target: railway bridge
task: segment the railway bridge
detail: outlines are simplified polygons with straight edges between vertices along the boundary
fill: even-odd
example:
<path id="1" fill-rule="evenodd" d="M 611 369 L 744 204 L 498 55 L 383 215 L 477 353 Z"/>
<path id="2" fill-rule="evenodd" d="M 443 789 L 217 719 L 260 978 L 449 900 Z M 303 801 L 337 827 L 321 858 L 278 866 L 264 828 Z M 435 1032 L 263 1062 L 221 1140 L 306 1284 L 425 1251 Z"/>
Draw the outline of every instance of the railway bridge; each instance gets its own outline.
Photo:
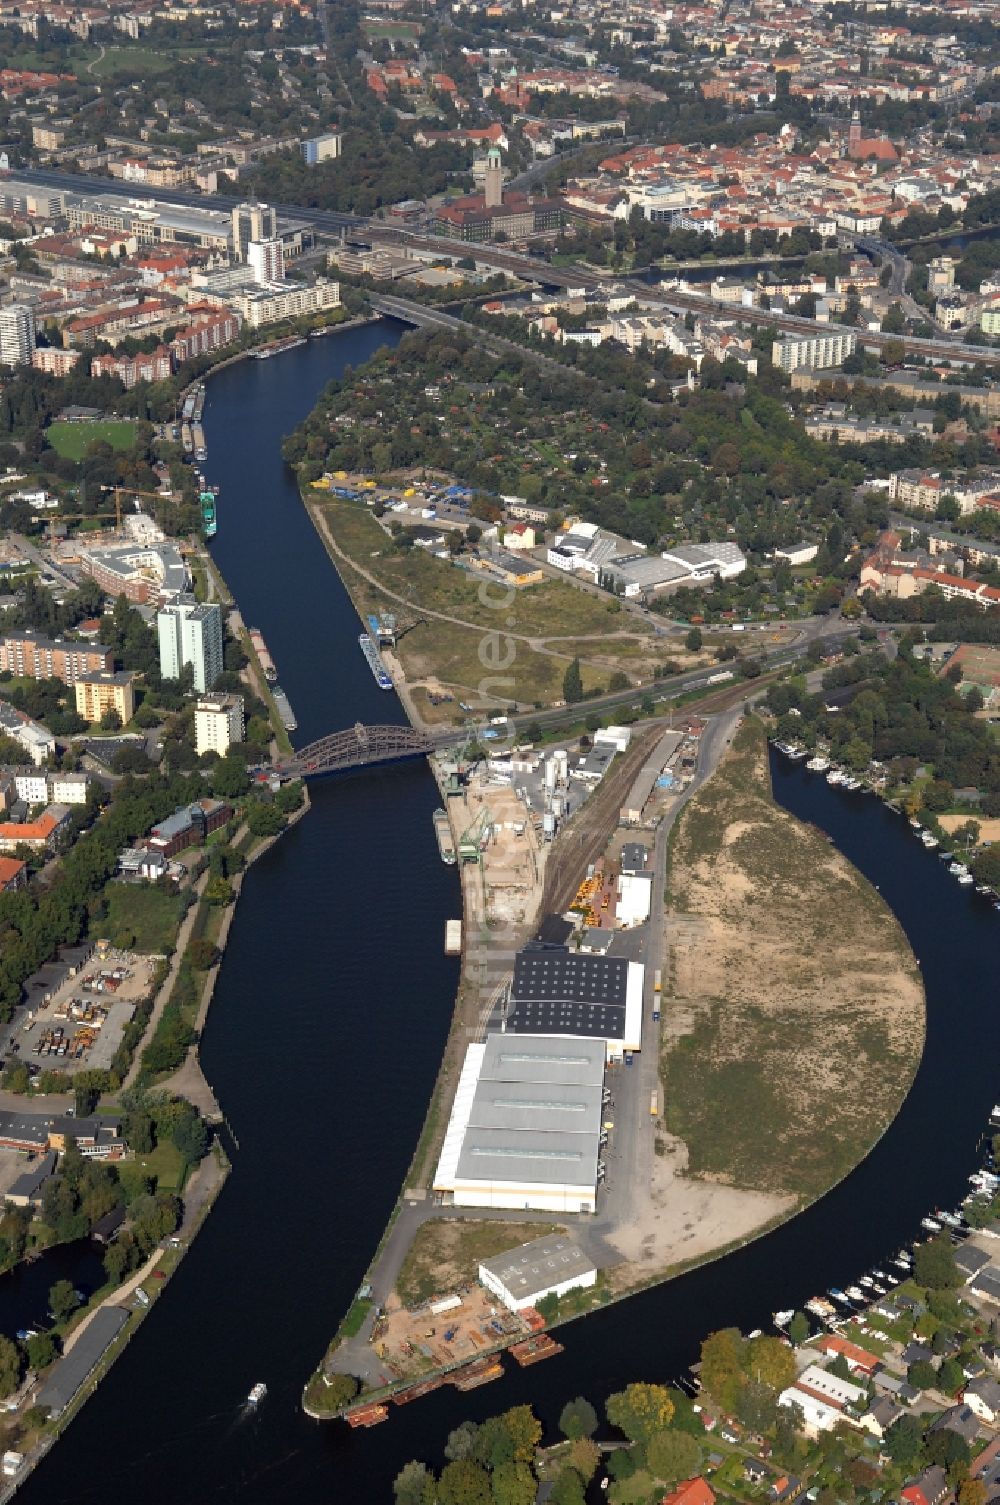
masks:
<path id="1" fill-rule="evenodd" d="M 368 726 L 358 722 L 353 726 L 318 739 L 276 763 L 273 770 L 284 778 L 312 778 L 343 771 L 427 755 L 448 745 L 462 741 L 466 734 L 459 732 L 426 733 L 406 724 Z"/>

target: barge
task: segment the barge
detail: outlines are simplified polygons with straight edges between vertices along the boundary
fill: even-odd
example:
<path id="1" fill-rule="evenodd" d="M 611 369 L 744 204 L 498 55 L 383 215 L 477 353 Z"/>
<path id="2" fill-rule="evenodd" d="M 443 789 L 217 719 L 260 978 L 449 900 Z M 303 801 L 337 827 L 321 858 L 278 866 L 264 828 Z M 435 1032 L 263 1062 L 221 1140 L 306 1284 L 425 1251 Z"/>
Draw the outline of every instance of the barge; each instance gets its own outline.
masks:
<path id="1" fill-rule="evenodd" d="M 298 724 L 286 694 L 278 685 L 274 685 L 272 691 L 273 696 L 278 713 L 283 725 L 287 731 L 291 732 L 297 729 Z"/>
<path id="2" fill-rule="evenodd" d="M 274 684 L 277 678 L 275 666 L 259 628 L 250 627 L 248 631 L 250 639 L 265 678 L 269 683 Z"/>
<path id="3" fill-rule="evenodd" d="M 526 1367 L 563 1352 L 565 1347 L 544 1332 L 512 1345 L 509 1351 L 511 1355 L 520 1366 Z"/>
<path id="4" fill-rule="evenodd" d="M 450 1377 L 450 1383 L 460 1391 L 465 1392 L 491 1382 L 501 1377 L 504 1371 L 500 1357 L 492 1356 L 475 1360 L 454 1372 Z"/>
<path id="5" fill-rule="evenodd" d="M 388 1416 L 388 1407 L 380 1402 L 356 1407 L 345 1414 L 345 1419 L 352 1428 L 367 1428 L 378 1424 L 386 1420 Z"/>
<path id="6" fill-rule="evenodd" d="M 451 919 L 446 921 L 445 942 L 444 952 L 446 956 L 460 956 L 462 951 L 462 920 Z"/>
<path id="7" fill-rule="evenodd" d="M 446 865 L 454 865 L 456 861 L 456 854 L 454 841 L 448 817 L 444 809 L 440 807 L 434 811 L 433 818 L 434 828 L 441 859 Z"/>
<path id="8" fill-rule="evenodd" d="M 367 632 L 359 634 L 359 644 L 379 688 L 383 690 L 391 690 L 393 687 L 391 678 L 385 668 L 377 646 Z"/>

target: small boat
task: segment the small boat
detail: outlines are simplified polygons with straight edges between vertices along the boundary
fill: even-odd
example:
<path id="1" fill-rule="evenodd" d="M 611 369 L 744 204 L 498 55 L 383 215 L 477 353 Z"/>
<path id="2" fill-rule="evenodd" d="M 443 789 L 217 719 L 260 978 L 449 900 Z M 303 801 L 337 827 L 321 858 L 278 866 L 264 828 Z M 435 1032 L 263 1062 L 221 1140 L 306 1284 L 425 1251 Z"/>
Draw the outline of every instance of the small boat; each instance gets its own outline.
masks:
<path id="1" fill-rule="evenodd" d="M 824 772 L 830 767 L 830 760 L 818 754 L 808 760 L 806 764 L 807 769 L 818 772 Z"/>
<path id="2" fill-rule="evenodd" d="M 872 1287 L 878 1295 L 883 1296 L 887 1294 L 887 1290 L 886 1286 L 879 1282 L 873 1280 Z"/>
<path id="3" fill-rule="evenodd" d="M 918 819 L 914 816 L 909 818 L 909 825 L 916 831 L 921 831 L 922 826 Z"/>
<path id="4" fill-rule="evenodd" d="M 857 1303 L 862 1303 L 866 1301 L 865 1293 L 856 1285 L 852 1285 L 846 1288 L 847 1294 L 851 1300 Z"/>
<path id="5" fill-rule="evenodd" d="M 786 1328 L 795 1314 L 793 1309 L 775 1311 L 772 1315 L 772 1319 L 775 1326 L 780 1330 Z"/>
<path id="6" fill-rule="evenodd" d="M 937 1233 L 942 1231 L 942 1225 L 934 1219 L 928 1216 L 921 1219 L 921 1227 L 930 1232 Z"/>
<path id="7" fill-rule="evenodd" d="M 959 884 L 966 886 L 970 885 L 974 883 L 974 876 L 967 870 L 957 875 Z"/>
<path id="8" fill-rule="evenodd" d="M 874 1288 L 875 1283 L 870 1276 L 865 1275 L 859 1278 L 859 1285 L 869 1290 Z"/>
<path id="9" fill-rule="evenodd" d="M 930 850 L 936 849 L 939 844 L 938 840 L 930 831 L 925 831 L 922 835 L 921 839 L 926 848 Z"/>
<path id="10" fill-rule="evenodd" d="M 952 860 L 947 871 L 953 875 L 957 876 L 968 871 L 964 864 L 956 860 Z"/>
<path id="11" fill-rule="evenodd" d="M 841 1304 L 845 1305 L 849 1304 L 849 1299 L 843 1291 L 838 1288 L 829 1288 L 829 1296 L 835 1301 Z"/>
<path id="12" fill-rule="evenodd" d="M 946 862 L 950 862 L 954 860 L 954 854 L 950 851 L 942 851 L 938 853 L 939 859 Z"/>
<path id="13" fill-rule="evenodd" d="M 884 1282 L 892 1278 L 880 1269 L 875 1268 L 871 1271 L 872 1275 L 876 1280 Z"/>
<path id="14" fill-rule="evenodd" d="M 953 1214 L 944 1211 L 938 1210 L 935 1216 L 942 1222 L 953 1228 L 958 1228 L 961 1224 L 961 1220 Z"/>
<path id="15" fill-rule="evenodd" d="M 263 1401 L 267 1393 L 266 1385 L 262 1382 L 256 1382 L 249 1392 L 246 1401 L 247 1406 L 257 1406 Z"/>
<path id="16" fill-rule="evenodd" d="M 991 895 L 993 891 L 989 884 L 976 884 L 975 892 L 980 895 L 987 896 Z"/>
<path id="17" fill-rule="evenodd" d="M 835 767 L 827 771 L 826 778 L 829 785 L 841 785 L 844 781 L 844 776 L 841 770 Z"/>
<path id="18" fill-rule="evenodd" d="M 908 1273 L 910 1270 L 910 1261 L 901 1257 L 898 1257 L 892 1262 L 901 1270 Z"/>
<path id="19" fill-rule="evenodd" d="M 814 1297 L 805 1303 L 805 1310 L 822 1319 L 835 1315 L 835 1309 L 829 1301 L 822 1297 Z"/>

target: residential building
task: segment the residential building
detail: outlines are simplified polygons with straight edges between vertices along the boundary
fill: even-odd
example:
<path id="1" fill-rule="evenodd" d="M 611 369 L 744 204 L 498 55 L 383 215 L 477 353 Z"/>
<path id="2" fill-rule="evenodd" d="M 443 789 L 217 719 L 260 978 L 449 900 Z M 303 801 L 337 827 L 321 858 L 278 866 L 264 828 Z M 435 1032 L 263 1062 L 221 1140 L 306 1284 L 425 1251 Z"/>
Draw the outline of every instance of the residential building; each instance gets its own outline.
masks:
<path id="1" fill-rule="evenodd" d="M 134 674 L 130 671 L 102 671 L 81 675 L 75 682 L 76 709 L 78 714 L 91 723 L 99 722 L 109 709 L 116 711 L 123 726 L 132 720 L 135 710 Z"/>
<path id="2" fill-rule="evenodd" d="M 980 324 L 982 332 L 988 335 L 1000 335 L 1000 305 L 982 309 Z"/>
<path id="3" fill-rule="evenodd" d="M 170 351 L 175 361 L 180 363 L 235 341 L 238 337 L 241 325 L 240 315 L 234 310 L 214 312 L 199 318 L 183 329 L 171 342 Z"/>
<path id="4" fill-rule="evenodd" d="M 661 1505 L 715 1505 L 716 1496 L 711 1487 L 703 1477 L 697 1476 L 677 1485 L 675 1489 L 663 1497 Z"/>
<path id="5" fill-rule="evenodd" d="M 55 850 L 69 823 L 71 813 L 68 807 L 61 805 L 51 805 L 32 821 L 0 822 L 0 852 L 13 853 L 22 845 L 36 852 L 47 853 Z"/>
<path id="6" fill-rule="evenodd" d="M 140 523 L 143 514 L 132 514 L 126 520 L 126 528 L 137 535 L 135 542 L 97 549 L 82 549 L 81 569 L 96 580 L 109 595 L 123 595 L 133 603 L 164 602 L 188 590 L 190 577 L 186 562 L 176 543 L 151 538 L 150 518 Z"/>
<path id="7" fill-rule="evenodd" d="M 574 1289 L 588 1289 L 596 1284 L 596 1266 L 565 1233 L 536 1239 L 479 1264 L 479 1281 L 513 1312 L 535 1307 L 539 1301 L 550 1295 L 561 1296 Z"/>
<path id="8" fill-rule="evenodd" d="M 282 283 L 264 285 L 235 295 L 235 301 L 243 318 L 252 329 L 285 319 L 297 317 L 340 305 L 340 283 L 318 279 L 314 284 Z"/>
<path id="9" fill-rule="evenodd" d="M 211 750 L 224 756 L 232 744 L 242 742 L 244 737 L 244 701 L 240 695 L 211 695 L 198 700 L 195 711 L 195 740 L 196 750 L 199 755 Z"/>
<path id="10" fill-rule="evenodd" d="M 0 701 L 0 735 L 10 738 L 24 747 L 32 762 L 37 766 L 44 764 L 56 748 L 55 738 L 48 728 L 30 718 L 15 707 L 6 702 Z"/>
<path id="11" fill-rule="evenodd" d="M 122 381 L 127 390 L 131 390 L 139 381 L 153 382 L 168 379 L 172 371 L 171 351 L 165 346 L 160 345 L 152 352 L 137 354 L 133 356 L 107 354 L 91 358 L 91 376 L 96 378 L 102 376 L 112 376 Z M 74 352 L 61 352 L 68 355 Z"/>
<path id="12" fill-rule="evenodd" d="M 273 239 L 277 234 L 277 212 L 270 206 L 254 202 L 237 205 L 232 209 L 232 251 L 237 260 L 246 261 L 249 242 Z"/>
<path id="13" fill-rule="evenodd" d="M 217 604 L 200 605 L 192 596 L 183 596 L 159 610 L 157 622 L 161 676 L 167 679 L 178 679 L 184 666 L 189 664 L 193 667 L 195 689 L 202 693 L 211 689 L 224 666 L 223 651 L 223 627 L 221 609 Z"/>
<path id="14" fill-rule="evenodd" d="M 0 892 L 8 892 L 26 886 L 28 879 L 27 867 L 25 862 L 14 858 L 6 857 L 0 857 Z"/>
<path id="15" fill-rule="evenodd" d="M 31 363 L 33 368 L 58 377 L 66 376 L 73 370 L 80 358 L 80 351 L 52 346 L 36 347 L 32 354 Z"/>
<path id="16" fill-rule="evenodd" d="M 303 159 L 307 165 L 312 166 L 320 162 L 339 158 L 342 150 L 342 136 L 340 132 L 328 132 L 314 138 L 306 139 L 300 143 L 300 148 Z"/>
<path id="17" fill-rule="evenodd" d="M 266 240 L 250 241 L 247 250 L 247 262 L 253 273 L 255 284 L 265 284 L 284 281 L 284 261 L 281 241 L 276 238 Z"/>
<path id="18" fill-rule="evenodd" d="M 792 372 L 802 367 L 813 369 L 827 369 L 840 366 L 849 354 L 854 352 L 857 341 L 854 331 L 828 331 L 821 334 L 800 336 L 788 335 L 774 341 L 772 345 L 772 363 L 782 371 Z"/>
<path id="19" fill-rule="evenodd" d="M 53 804 L 72 805 L 86 804 L 91 782 L 90 776 L 85 773 L 70 773 L 51 773 L 48 777 L 48 797 Z"/>
<path id="20" fill-rule="evenodd" d="M 26 304 L 14 303 L 0 309 L 0 365 L 17 366 L 30 364 L 35 348 L 35 319 L 33 310 Z"/>
<path id="21" fill-rule="evenodd" d="M 1000 1382 L 989 1376 L 973 1379 L 965 1388 L 962 1396 L 965 1404 L 974 1416 L 994 1426 L 1000 1418 Z"/>
<path id="22" fill-rule="evenodd" d="M 900 1499 L 908 1505 L 941 1505 L 951 1493 L 946 1472 L 938 1465 L 933 1465 L 923 1471 L 915 1480 L 900 1491 Z"/>
<path id="23" fill-rule="evenodd" d="M 80 674 L 95 671 L 110 671 L 113 666 L 113 650 L 98 643 L 80 643 L 61 639 L 51 640 L 34 631 L 24 630 L 0 639 L 0 669 L 9 670 L 15 677 L 56 678 L 67 684 L 72 684 Z"/>

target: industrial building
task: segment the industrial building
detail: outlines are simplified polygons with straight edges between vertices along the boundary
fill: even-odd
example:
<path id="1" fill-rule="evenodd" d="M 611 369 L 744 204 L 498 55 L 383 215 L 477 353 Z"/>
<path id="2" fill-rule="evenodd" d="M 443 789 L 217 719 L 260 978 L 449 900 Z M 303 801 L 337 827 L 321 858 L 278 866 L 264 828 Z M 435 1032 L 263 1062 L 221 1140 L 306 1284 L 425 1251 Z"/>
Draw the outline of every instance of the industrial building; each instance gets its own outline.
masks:
<path id="1" fill-rule="evenodd" d="M 642 1041 L 642 1004 L 645 967 L 622 957 L 582 955 L 562 947 L 528 946 L 517 955 L 504 1024 L 507 1034 L 560 1037 L 603 1041 L 608 1061 L 620 1060 L 625 1052 L 639 1051 Z"/>
<path id="2" fill-rule="evenodd" d="M 597 1269 L 570 1238 L 561 1233 L 533 1240 L 519 1247 L 482 1262 L 479 1267 L 479 1281 L 511 1310 L 518 1311 L 531 1307 L 549 1295 L 561 1296 L 574 1289 L 587 1289 L 596 1284 Z"/>
<path id="3" fill-rule="evenodd" d="M 214 751 L 224 756 L 232 744 L 242 742 L 244 735 L 244 703 L 241 696 L 216 694 L 198 699 L 195 711 L 195 747 L 199 756 L 208 751 Z"/>
<path id="4" fill-rule="evenodd" d="M 605 1050 L 600 1040 L 519 1037 L 509 1034 L 489 1034 L 485 1041 L 468 1047 L 434 1182 L 434 1190 L 452 1195 L 455 1206 L 546 1210 L 565 1214 L 595 1211 L 602 1115 Z"/>
<path id="5" fill-rule="evenodd" d="M 159 611 L 157 621 L 161 676 L 166 679 L 179 679 L 183 666 L 190 664 L 193 669 L 195 689 L 202 693 L 211 689 L 224 666 L 223 626 L 220 607 L 216 604 L 201 605 L 191 596 L 182 596 Z"/>

